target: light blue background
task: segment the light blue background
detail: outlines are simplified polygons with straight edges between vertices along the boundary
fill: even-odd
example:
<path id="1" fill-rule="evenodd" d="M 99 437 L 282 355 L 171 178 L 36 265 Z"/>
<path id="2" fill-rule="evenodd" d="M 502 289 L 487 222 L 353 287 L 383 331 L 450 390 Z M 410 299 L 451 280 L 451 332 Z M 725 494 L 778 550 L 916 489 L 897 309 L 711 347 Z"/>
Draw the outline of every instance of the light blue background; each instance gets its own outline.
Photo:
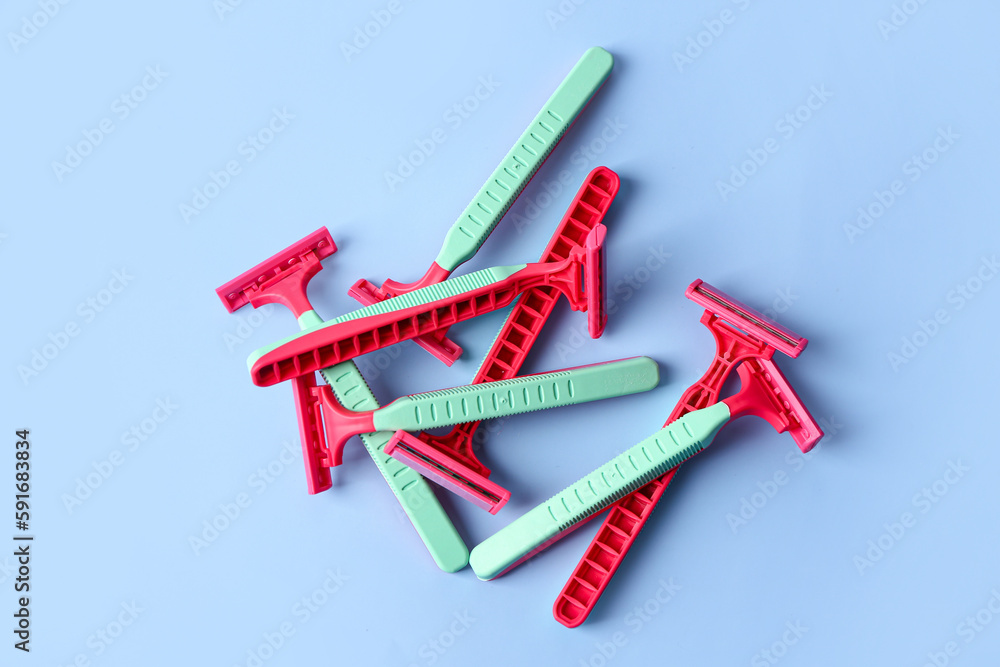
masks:
<path id="1" fill-rule="evenodd" d="M 897 30 L 885 33 L 893 2 L 570 3 L 492 3 L 401 3 L 402 11 L 349 60 L 341 50 L 387 3 L 245 2 L 220 17 L 210 0 L 164 3 L 69 3 L 23 44 L 0 47 L 4 87 L 2 260 L 5 279 L 2 498 L 11 503 L 14 428 L 29 427 L 33 446 L 33 652 L 27 657 L 4 645 L 2 664 L 70 665 L 80 654 L 93 665 L 241 665 L 285 621 L 295 630 L 265 665 L 334 664 L 770 664 L 759 652 L 777 643 L 782 665 L 921 664 L 955 641 L 951 665 L 993 665 L 1000 650 L 1000 617 L 971 635 L 958 626 L 1000 591 L 995 385 L 1000 280 L 989 281 L 960 309 L 953 293 L 1000 250 L 996 193 L 998 61 L 995 2 L 902 2 L 918 10 Z M 436 254 L 445 231 L 575 61 L 593 44 L 613 52 L 616 70 L 467 270 L 535 259 L 587 171 L 603 163 L 621 174 L 623 188 L 607 220 L 611 291 L 619 306 L 602 340 L 578 342 L 585 318 L 561 305 L 525 366 L 531 373 L 642 353 L 662 364 L 662 386 L 643 396 L 509 419 L 481 453 L 514 498 L 497 517 L 440 493 L 470 547 L 611 456 L 659 428 L 679 395 L 707 367 L 714 348 L 683 288 L 698 277 L 777 318 L 812 341 L 799 360 L 777 360 L 829 435 L 816 455 L 802 465 L 791 440 L 753 419 L 736 423 L 680 474 L 588 623 L 569 631 L 551 619 L 551 604 L 597 526 L 592 523 L 519 570 L 490 583 L 437 570 L 357 440 L 327 494 L 307 496 L 299 453 L 264 489 L 250 477 L 298 441 L 289 390 L 253 387 L 243 364 L 249 351 L 295 331 L 291 316 L 276 308 L 242 341 L 232 342 L 251 312 L 226 315 L 213 288 L 324 224 L 341 247 L 313 282 L 311 297 L 325 318 L 353 308 L 345 290 L 356 278 L 414 280 Z M 467 354 L 449 370 L 411 343 L 381 372 L 374 357 L 360 362 L 380 400 L 468 382 L 501 320 L 497 313 L 453 330 Z M 439 126 L 448 137 L 409 178 L 390 191 L 383 174 Z M 231 159 L 242 169 L 201 214 L 185 223 L 178 208 Z M 198 556 L 188 540 L 241 492 L 253 503 Z M 115 129 L 61 182 L 51 166 L 106 117 Z M 771 137 L 779 149 L 725 202 L 716 185 Z M 68 510 L 63 498 L 117 449 L 125 461 L 80 505 Z M 851 239 L 844 228 L 897 179 L 905 190 L 873 225 Z M 732 529 L 727 518 L 781 470 L 788 480 L 746 524 Z M 71 322 L 80 330 L 38 375 L 23 380 L 18 370 Z M 252 162 L 238 147 L 269 122 L 275 108 L 295 117 Z M 124 119 L 111 106 L 158 65 L 168 76 Z M 949 128 L 959 137 L 915 182 L 903 166 Z M 833 94 L 790 138 L 776 124 L 806 101 L 815 85 Z M 121 435 L 152 416 L 159 398 L 179 407 L 133 452 Z M 457 128 L 443 114 L 475 90 L 481 76 L 500 84 Z M 294 606 L 324 584 L 329 570 L 348 578 L 306 622 Z M 96 636 L 133 600 L 143 611 L 99 656 Z M 932 506 L 913 499 L 958 461 L 969 470 Z M 100 295 L 117 269 L 133 279 L 93 318 L 77 305 Z M 675 60 L 724 9 L 730 22 L 687 64 Z M 890 361 L 938 310 L 946 319 L 903 365 Z M 573 179 L 530 224 L 515 226 L 564 169 Z M 16 0 L 2 10 L 2 32 L 17 32 L 40 5 Z M 0 616 L 10 619 L 14 603 L 9 556 L 0 575 Z M 880 538 L 892 548 L 869 568 L 857 563 Z M 898 540 L 882 535 L 906 511 L 916 522 Z M 660 246 L 670 260 L 648 277 L 639 269 Z M 680 588 L 666 606 L 649 602 L 671 577 Z M 808 628 L 794 645 L 781 647 L 787 622 Z M 608 121 L 625 126 L 612 143 L 597 142 Z M 625 298 L 625 277 L 648 279 Z M 656 612 L 640 621 L 633 609 L 646 604 Z"/>

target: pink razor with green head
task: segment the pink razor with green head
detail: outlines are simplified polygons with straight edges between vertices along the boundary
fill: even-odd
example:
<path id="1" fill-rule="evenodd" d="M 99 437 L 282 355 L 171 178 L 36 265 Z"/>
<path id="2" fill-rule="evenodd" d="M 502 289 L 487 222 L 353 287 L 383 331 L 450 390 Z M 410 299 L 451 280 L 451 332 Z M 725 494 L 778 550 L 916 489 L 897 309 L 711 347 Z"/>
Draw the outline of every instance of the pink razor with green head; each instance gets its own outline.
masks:
<path id="1" fill-rule="evenodd" d="M 370 305 L 444 281 L 459 266 L 475 254 L 574 121 L 609 75 L 613 65 L 612 55 L 597 46 L 588 50 L 546 103 L 452 226 L 437 257 L 423 277 L 412 283 L 402 283 L 386 279 L 381 288 L 363 279 L 354 284 L 348 293 L 363 304 Z M 438 330 L 416 336 L 415 341 L 449 366 L 461 353 L 461 348 L 446 337 L 447 326 Z"/>
<path id="2" fill-rule="evenodd" d="M 607 320 L 606 297 L 603 287 L 604 260 L 603 245 L 606 228 L 599 224 L 588 234 L 584 247 L 573 249 L 565 259 L 531 264 L 485 269 L 411 292 L 361 309 L 311 328 L 277 343 L 255 351 L 247 361 L 253 382 L 260 386 L 268 386 L 313 372 L 395 344 L 510 305 L 520 294 L 532 288 L 551 287 L 566 295 L 572 309 L 587 312 L 589 333 L 595 339 L 601 335 Z"/>

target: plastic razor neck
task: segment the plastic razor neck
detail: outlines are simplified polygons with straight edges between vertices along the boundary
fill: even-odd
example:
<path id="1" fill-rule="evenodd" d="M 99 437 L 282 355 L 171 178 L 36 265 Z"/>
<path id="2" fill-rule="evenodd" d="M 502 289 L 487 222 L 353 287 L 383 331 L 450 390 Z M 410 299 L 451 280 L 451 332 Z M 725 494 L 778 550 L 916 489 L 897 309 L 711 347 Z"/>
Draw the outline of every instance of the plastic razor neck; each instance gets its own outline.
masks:
<path id="1" fill-rule="evenodd" d="M 382 300 L 398 296 L 442 282 L 448 279 L 454 268 L 444 268 L 436 262 L 433 262 L 423 276 L 414 283 L 401 283 L 388 279 L 383 282 L 378 299 Z"/>
<path id="2" fill-rule="evenodd" d="M 309 309 L 297 317 L 297 322 L 301 330 L 308 330 L 322 325 L 324 320 L 317 314 L 315 310 Z"/>
<path id="3" fill-rule="evenodd" d="M 380 429 L 374 428 L 372 411 L 354 411 L 344 408 L 335 396 L 332 387 L 328 384 L 311 389 L 313 394 L 321 400 L 328 451 L 328 465 L 335 466 L 341 465 L 344 447 L 349 439 L 353 436 L 375 432 Z"/>

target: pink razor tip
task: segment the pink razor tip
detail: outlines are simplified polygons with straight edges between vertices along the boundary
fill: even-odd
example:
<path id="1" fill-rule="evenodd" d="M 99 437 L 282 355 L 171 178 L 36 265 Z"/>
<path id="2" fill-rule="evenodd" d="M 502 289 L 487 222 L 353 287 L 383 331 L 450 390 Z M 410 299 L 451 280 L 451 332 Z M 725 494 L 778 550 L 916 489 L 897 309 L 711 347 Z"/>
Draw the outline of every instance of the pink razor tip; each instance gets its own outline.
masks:
<path id="1" fill-rule="evenodd" d="M 730 297 L 726 294 L 701 280 L 696 280 L 685 290 L 685 296 L 707 309 L 714 312 L 731 325 L 759 339 L 792 358 L 796 358 L 805 348 L 808 341 L 760 312 Z"/>
<path id="2" fill-rule="evenodd" d="M 268 303 L 280 303 L 290 308 L 297 317 L 311 308 L 306 295 L 306 286 L 310 278 L 322 268 L 319 261 L 333 254 L 337 248 L 329 232 L 324 226 L 315 231 L 215 290 L 228 312 L 232 313 L 249 303 L 256 307 Z"/>
<path id="3" fill-rule="evenodd" d="M 405 431 L 400 430 L 396 432 L 384 449 L 385 453 L 402 462 L 427 477 L 483 509 L 495 514 L 506 504 L 510 497 L 510 492 L 463 464 L 442 454 L 416 437 Z"/>

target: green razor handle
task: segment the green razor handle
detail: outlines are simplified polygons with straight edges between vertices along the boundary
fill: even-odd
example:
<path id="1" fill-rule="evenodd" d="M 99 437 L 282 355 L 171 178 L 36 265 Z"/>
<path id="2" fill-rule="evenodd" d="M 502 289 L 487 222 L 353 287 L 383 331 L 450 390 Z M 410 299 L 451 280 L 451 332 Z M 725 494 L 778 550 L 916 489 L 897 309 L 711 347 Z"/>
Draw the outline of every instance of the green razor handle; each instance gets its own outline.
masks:
<path id="1" fill-rule="evenodd" d="M 492 382 L 469 385 L 402 397 L 383 407 L 365 411 L 350 410 L 328 395 L 323 401 L 324 425 L 332 466 L 341 465 L 344 445 L 354 435 L 376 432 L 414 431 L 524 413 L 537 410 L 576 404 L 651 390 L 659 383 L 659 373 L 657 363 L 648 357 L 635 357 L 626 359 Z M 341 364 L 329 373 L 334 376 Z"/>
<path id="2" fill-rule="evenodd" d="M 435 263 L 449 273 L 474 256 L 528 182 L 552 151 L 571 124 L 608 77 L 613 67 L 613 56 L 601 47 L 593 47 L 585 53 L 536 116 L 450 229 Z"/>
<path id="3" fill-rule="evenodd" d="M 428 484 L 417 472 L 387 454 L 384 450 L 393 434 L 384 432 L 371 432 L 359 434 L 363 444 L 385 480 L 397 498 L 406 515 L 438 567 L 445 572 L 457 572 L 468 564 L 469 550 Z M 356 411 L 374 410 L 380 406 L 354 362 L 348 361 L 319 371 L 345 409 Z M 308 310 L 297 318 L 299 326 L 304 329 L 321 325 L 323 321 L 314 310 Z"/>
<path id="4" fill-rule="evenodd" d="M 417 472 L 387 454 L 384 450 L 393 434 L 386 432 L 369 432 L 359 436 L 386 481 L 396 494 L 405 513 L 440 569 L 446 572 L 458 572 L 468 563 L 469 551 L 428 484 Z M 378 403 L 354 362 L 348 361 L 320 371 L 340 402 L 351 410 L 369 410 L 378 408 Z"/>
<path id="5" fill-rule="evenodd" d="M 376 411 L 373 420 L 377 430 L 398 430 L 415 431 L 473 421 L 477 421 L 599 400 L 650 390 L 657 385 L 659 377 L 657 363 L 649 357 L 635 357 L 627 359 L 493 382 L 476 384 L 403 397 Z"/>
<path id="6" fill-rule="evenodd" d="M 691 412 L 668 425 L 538 506 L 532 509 L 475 547 L 470 554 L 470 565 L 479 579 L 487 580 L 497 577 L 546 547 L 561 536 L 564 532 L 706 448 L 711 443 L 719 429 L 732 418 L 727 403 L 719 403 L 709 407 Z"/>

